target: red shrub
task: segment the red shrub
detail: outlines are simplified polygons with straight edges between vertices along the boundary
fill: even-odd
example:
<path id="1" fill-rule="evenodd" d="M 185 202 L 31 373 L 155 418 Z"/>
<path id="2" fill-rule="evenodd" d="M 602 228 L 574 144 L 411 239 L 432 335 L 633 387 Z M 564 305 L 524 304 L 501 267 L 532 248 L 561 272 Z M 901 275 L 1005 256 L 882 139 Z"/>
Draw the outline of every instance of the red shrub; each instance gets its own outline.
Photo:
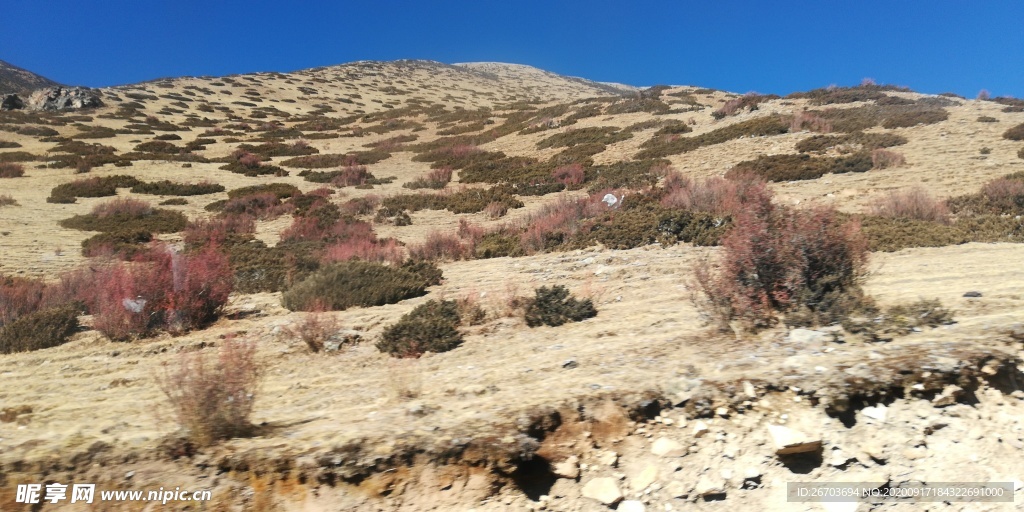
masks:
<path id="1" fill-rule="evenodd" d="M 560 167 L 552 171 L 552 177 L 557 181 L 565 185 L 571 189 L 577 188 L 584 183 L 584 170 L 581 164 L 576 163 Z"/>
<path id="2" fill-rule="evenodd" d="M 342 172 L 331 180 L 331 184 L 337 187 L 356 186 L 364 184 L 371 176 L 366 167 L 361 165 L 349 165 L 341 170 Z"/>
<path id="3" fill-rule="evenodd" d="M 806 130 L 821 133 L 829 133 L 833 131 L 833 127 L 831 123 L 817 115 L 809 112 L 801 112 L 796 114 L 791 118 L 790 125 L 790 132 L 794 133 Z"/>
<path id="4" fill-rule="evenodd" d="M 364 221 L 355 220 L 350 218 L 343 218 L 331 224 L 325 225 L 321 220 L 314 217 L 296 217 L 291 225 L 281 233 L 281 241 L 306 241 L 363 239 L 371 241 L 375 240 L 372 225 Z"/>
<path id="5" fill-rule="evenodd" d="M 922 187 L 914 187 L 905 191 L 894 191 L 875 201 L 870 208 L 873 215 L 892 218 L 901 218 L 941 223 L 946 224 L 950 223 L 949 210 L 944 203 L 935 199 Z"/>
<path id="6" fill-rule="evenodd" d="M 839 223 L 834 210 L 824 208 L 808 211 L 777 207 L 762 215 L 743 213 L 736 218 L 733 227 L 722 241 L 724 252 L 717 274 L 706 266 L 697 267 L 697 285 L 706 297 L 705 310 L 724 326 L 734 319 L 741 319 L 750 329 L 772 325 L 778 312 L 812 313 L 817 321 L 835 321 L 849 298 L 857 296 L 860 282 L 864 275 L 867 255 L 866 243 L 855 223 Z"/>
<path id="7" fill-rule="evenodd" d="M 22 177 L 24 174 L 24 167 L 20 164 L 9 162 L 0 162 L 0 178 L 13 178 Z"/>
<path id="8" fill-rule="evenodd" d="M 97 217 L 102 218 L 114 216 L 122 216 L 136 218 L 152 214 L 153 210 L 152 206 L 146 202 L 130 198 L 120 198 L 96 205 L 90 212 Z"/>
<path id="9" fill-rule="evenodd" d="M 216 318 L 225 304 L 232 289 L 233 277 L 226 256 L 214 247 L 209 247 L 199 252 L 186 255 L 176 253 L 156 246 L 152 251 L 134 262 L 111 265 L 99 268 L 95 276 L 96 287 L 92 310 L 95 328 L 116 341 L 146 335 L 159 328 L 179 332 L 197 328 Z"/>
<path id="10" fill-rule="evenodd" d="M 46 294 L 46 285 L 43 281 L 0 275 L 0 327 L 13 321 L 21 316 L 32 313 L 40 309 L 44 303 L 44 298 Z"/>
<path id="11" fill-rule="evenodd" d="M 367 215 L 374 212 L 379 205 L 381 201 L 380 197 L 375 195 L 368 195 L 363 197 L 353 198 L 339 206 L 343 214 L 352 215 Z"/>
<path id="12" fill-rule="evenodd" d="M 872 167 L 875 169 L 884 169 L 892 167 L 897 167 L 905 164 L 905 159 L 902 154 L 884 149 L 876 149 L 871 151 Z"/>
<path id="13" fill-rule="evenodd" d="M 493 219 L 502 217 L 506 215 L 509 209 L 507 203 L 503 202 L 496 202 L 498 201 L 490 203 L 485 207 L 483 211 L 488 217 Z"/>
<path id="14" fill-rule="evenodd" d="M 484 236 L 485 232 L 482 227 L 475 225 L 464 219 L 459 220 L 458 236 L 463 239 L 475 244 L 478 241 Z"/>
<path id="15" fill-rule="evenodd" d="M 764 181 L 755 175 L 742 175 L 729 179 L 714 177 L 698 182 L 677 173 L 670 173 L 666 177 L 663 187 L 664 193 L 660 202 L 663 207 L 710 213 L 716 215 L 729 215 L 752 209 L 762 211 L 770 207 L 771 193 Z"/>
<path id="16" fill-rule="evenodd" d="M 999 178 L 985 184 L 981 192 L 998 211 L 1005 212 L 1015 212 L 1024 209 L 1024 180 L 1020 179 Z"/>
<path id="17" fill-rule="evenodd" d="M 244 237 L 255 233 L 255 220 L 250 215 L 240 215 L 230 214 L 206 220 L 200 219 L 190 222 L 183 232 L 183 239 L 187 246 L 194 247 L 213 245 L 222 245 L 232 235 L 240 235 Z"/>
<path id="18" fill-rule="evenodd" d="M 341 241 L 327 247 L 322 258 L 322 263 L 329 263 L 348 260 L 357 258 L 367 262 L 399 264 L 403 261 L 405 256 L 403 248 L 393 239 L 378 241 L 362 238 L 353 238 Z"/>
<path id="19" fill-rule="evenodd" d="M 239 164 L 250 169 L 254 169 L 261 166 L 262 158 L 258 155 L 242 150 L 236 150 L 235 156 Z"/>
<path id="20" fill-rule="evenodd" d="M 268 192 L 242 196 L 227 201 L 222 208 L 222 213 L 227 214 L 252 216 L 258 219 L 268 219 L 277 217 L 286 212 L 291 207 L 283 205 L 278 196 L 273 193 Z"/>
<path id="21" fill-rule="evenodd" d="M 472 254 L 472 248 L 464 246 L 462 242 L 458 236 L 443 233 L 435 231 L 428 235 L 426 240 L 421 244 L 410 248 L 410 254 L 414 259 L 425 260 L 460 260 Z"/>
<path id="22" fill-rule="evenodd" d="M 526 227 L 520 236 L 521 246 L 525 252 L 530 253 L 544 250 L 552 244 L 571 236 L 579 231 L 585 219 L 593 217 L 609 208 L 601 200 L 608 191 L 602 191 L 587 198 L 572 200 L 562 199 L 555 203 L 546 206 L 537 214 L 530 217 L 525 223 Z M 621 197 L 621 193 L 615 193 L 616 197 Z"/>

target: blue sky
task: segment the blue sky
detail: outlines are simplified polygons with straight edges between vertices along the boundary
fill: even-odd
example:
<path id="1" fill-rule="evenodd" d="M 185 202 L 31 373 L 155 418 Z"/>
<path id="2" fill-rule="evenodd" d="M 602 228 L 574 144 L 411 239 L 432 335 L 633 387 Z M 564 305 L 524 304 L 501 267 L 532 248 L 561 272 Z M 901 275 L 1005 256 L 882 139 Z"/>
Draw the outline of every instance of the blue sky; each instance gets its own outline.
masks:
<path id="1" fill-rule="evenodd" d="M 1024 3 L 1019 0 L 967 1 L 860 0 L 855 2 L 778 0 L 758 2 L 707 0 L 699 1 L 521 0 L 516 2 L 476 1 L 307 1 L 273 2 L 222 0 L 5 1 L 0 26 L 0 58 L 60 82 L 98 87 L 180 75 L 218 75 L 262 71 L 288 71 L 360 60 L 428 59 L 444 62 L 497 61 L 527 64 L 559 73 L 635 85 L 688 84 L 740 92 L 785 93 L 836 84 L 853 86 L 866 77 L 931 93 L 953 91 L 972 98 L 983 88 L 995 95 L 1024 96 Z"/>

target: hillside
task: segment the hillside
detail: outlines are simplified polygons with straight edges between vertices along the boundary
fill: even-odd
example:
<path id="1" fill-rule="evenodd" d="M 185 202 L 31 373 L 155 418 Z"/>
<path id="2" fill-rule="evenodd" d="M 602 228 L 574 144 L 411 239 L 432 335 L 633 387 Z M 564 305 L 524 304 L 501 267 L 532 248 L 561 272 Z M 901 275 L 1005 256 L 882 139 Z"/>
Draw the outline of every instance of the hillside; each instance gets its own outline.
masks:
<path id="1" fill-rule="evenodd" d="M 16 307 L 32 301 L 69 307 L 82 326 L 41 342 L 58 345 L 0 355 L 0 510 L 30 510 L 15 502 L 14 484 L 38 481 L 93 482 L 106 489 L 212 489 L 214 504 L 183 503 L 184 510 L 712 510 L 870 510 L 785 501 L 787 481 L 868 481 L 898 487 L 921 482 L 1021 482 L 1024 283 L 1012 262 L 1024 261 L 1024 102 L 1011 98 L 975 100 L 868 84 L 775 96 L 740 95 L 688 85 L 644 89 L 593 82 L 510 63 L 359 62 L 287 73 L 175 78 L 99 90 L 106 106 L 85 112 L 0 112 L 0 229 L 0 324 L 32 315 Z M 770 196 L 775 211 L 855 223 L 870 253 L 856 288 L 872 299 L 834 321 L 805 322 L 795 309 L 753 330 L 737 319 L 717 330 L 694 271 L 728 253 L 722 238 Z M 212 355 L 239 340 L 250 342 L 263 372 L 248 431 L 206 444 L 179 428 L 160 385 L 191 356 Z M 413 337 L 439 332 L 460 342 L 411 359 L 381 352 L 396 322 L 432 300 L 456 300 L 460 324 L 455 335 L 427 321 Z M 560 325 L 530 326 L 525 304 L 537 288 L 558 285 L 593 303 L 597 315 Z M 187 326 L 189 302 L 169 293 L 195 289 L 196 300 L 217 295 L 221 260 L 230 263 L 231 292 L 224 310 Z M 1004 504 L 952 503 L 950 510 L 1005 510 Z M 302 339 L 317 330 L 330 332 L 322 351 Z M 358 302 L 379 288 L 394 286 L 375 306 Z M 324 275 L 346 265 L 361 269 L 334 282 Z M 149 241 L 165 242 L 181 253 L 146 252 Z M 163 264 L 198 277 L 147 273 Z M 107 504 L 108 510 L 138 510 L 137 503 Z"/>
<path id="2" fill-rule="evenodd" d="M 37 89 L 60 85 L 56 82 L 21 68 L 0 60 L 0 95 L 13 93 L 25 96 Z"/>

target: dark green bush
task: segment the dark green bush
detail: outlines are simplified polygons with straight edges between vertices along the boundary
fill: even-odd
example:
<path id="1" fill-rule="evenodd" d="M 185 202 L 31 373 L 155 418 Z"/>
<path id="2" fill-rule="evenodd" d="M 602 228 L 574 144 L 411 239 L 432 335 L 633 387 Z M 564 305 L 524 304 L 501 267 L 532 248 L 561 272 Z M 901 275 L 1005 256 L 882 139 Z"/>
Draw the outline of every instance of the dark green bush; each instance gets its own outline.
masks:
<path id="1" fill-rule="evenodd" d="M 294 185 L 283 183 L 271 183 L 242 187 L 228 191 L 228 195 L 229 199 L 235 199 L 253 195 L 264 194 L 268 193 L 273 194 L 280 199 L 284 199 L 301 194 L 300 189 Z"/>
<path id="2" fill-rule="evenodd" d="M 992 123 L 998 122 L 998 119 L 994 117 L 988 116 L 980 116 L 977 118 L 977 122 Z"/>
<path id="3" fill-rule="evenodd" d="M 74 203 L 77 197 L 103 197 L 116 195 L 118 188 L 130 188 L 143 183 L 131 175 L 114 175 L 113 176 L 82 179 L 59 185 L 53 188 L 47 202 L 56 203 Z"/>
<path id="4" fill-rule="evenodd" d="M 318 149 L 309 146 L 302 142 L 297 142 L 292 144 L 288 144 L 279 142 L 269 142 L 256 146 L 245 144 L 240 144 L 237 148 L 266 158 L 284 156 L 299 156 L 310 155 L 319 153 Z"/>
<path id="5" fill-rule="evenodd" d="M 185 205 L 189 204 L 187 200 L 183 198 L 179 197 L 173 197 L 175 198 L 170 198 L 160 202 L 159 205 Z"/>
<path id="6" fill-rule="evenodd" d="M 141 143 L 135 146 L 134 151 L 145 153 L 170 154 L 176 154 L 182 152 L 184 149 L 167 141 L 159 140 L 152 141 Z"/>
<path id="7" fill-rule="evenodd" d="M 157 182 L 141 183 L 132 187 L 131 192 L 140 194 L 182 196 L 203 195 L 222 192 L 226 189 L 223 185 L 205 182 L 196 184 L 175 183 L 167 180 Z"/>
<path id="8" fill-rule="evenodd" d="M 23 151 L 12 151 L 10 152 L 0 152 L 0 163 L 15 162 L 27 162 L 34 161 L 38 159 L 36 155 Z"/>
<path id="9" fill-rule="evenodd" d="M 90 257 L 105 255 L 115 255 L 121 259 L 128 260 L 141 253 L 147 249 L 145 245 L 153 240 L 151 232 L 140 230 L 119 230 L 110 232 L 103 232 L 86 239 L 81 243 L 83 256 Z"/>
<path id="10" fill-rule="evenodd" d="M 535 290 L 535 297 L 527 301 L 525 312 L 525 319 L 528 326 L 535 327 L 543 325 L 558 326 L 571 322 L 578 322 L 597 315 L 597 311 L 590 299 L 579 300 L 571 296 L 568 289 L 560 285 L 556 285 L 550 288 L 542 287 Z"/>
<path id="11" fill-rule="evenodd" d="M 414 308 L 410 313 L 403 315 L 398 322 L 385 328 L 380 341 L 375 345 L 381 352 L 402 358 L 416 358 L 427 352 L 440 353 L 455 349 L 462 343 L 463 339 L 457 328 L 461 323 L 458 304 L 450 300 L 439 301 L 431 300 Z"/>
<path id="12" fill-rule="evenodd" d="M 513 235 L 494 232 L 485 234 L 475 245 L 474 250 L 474 257 L 481 259 L 521 256 L 523 252 L 520 246 L 520 242 L 518 237 Z"/>
<path id="13" fill-rule="evenodd" d="M 353 307 L 366 307 L 397 303 L 402 300 L 423 295 L 427 284 L 422 276 L 404 269 L 356 260 L 351 260 L 323 267 L 304 280 L 286 290 L 283 295 L 283 305 L 290 310 L 312 311 L 318 309 L 343 310 Z"/>
<path id="14" fill-rule="evenodd" d="M 587 128 L 571 129 L 564 132 L 552 135 L 538 142 L 536 147 L 539 149 L 563 147 L 571 147 L 582 144 L 602 144 L 606 145 L 628 139 L 632 137 L 632 133 L 615 127 L 585 127 Z"/>
<path id="15" fill-rule="evenodd" d="M 906 248 L 925 247 L 941 247 L 972 242 L 1024 242 L 1024 222 L 1015 218 L 997 215 L 978 215 L 960 218 L 954 224 L 947 224 L 903 218 L 892 218 L 872 216 L 865 216 L 861 218 L 862 231 L 869 244 L 869 249 L 873 251 L 891 252 Z"/>
<path id="16" fill-rule="evenodd" d="M 124 214 L 120 213 L 101 217 L 94 214 L 76 215 L 68 219 L 61 220 L 59 224 L 64 228 L 88 231 L 113 232 L 122 231 L 144 231 L 154 233 L 173 233 L 183 230 L 187 223 L 187 218 L 181 212 L 161 209 L 152 209 L 150 213 L 142 215 Z"/>
<path id="17" fill-rule="evenodd" d="M 658 135 L 649 140 L 642 145 L 643 150 L 638 153 L 635 158 L 642 159 L 662 158 L 666 156 L 688 152 L 706 146 L 718 144 L 746 136 L 767 136 L 783 134 L 789 132 L 789 124 L 780 116 L 773 115 L 760 117 L 737 123 L 696 136 L 690 137 L 680 137 L 673 135 Z"/>
<path id="18" fill-rule="evenodd" d="M 947 120 L 949 116 L 948 112 L 943 109 L 933 109 L 931 110 L 912 110 L 893 114 L 889 116 L 882 122 L 882 126 L 888 129 L 904 127 L 911 127 L 920 124 L 932 124 Z"/>
<path id="19" fill-rule="evenodd" d="M 778 182 L 816 179 L 828 173 L 866 172 L 872 168 L 871 154 L 863 151 L 848 156 L 840 157 L 812 157 L 807 154 L 789 154 L 765 156 L 763 155 L 754 160 L 741 162 L 735 166 L 727 173 L 727 177 L 746 173 L 752 173 L 770 182 Z"/>
<path id="20" fill-rule="evenodd" d="M 6 354 L 38 350 L 61 345 L 65 343 L 69 337 L 77 331 L 79 327 L 78 316 L 80 312 L 78 308 L 72 305 L 64 305 L 30 313 L 22 316 L 0 328 L 0 353 Z"/>
<path id="21" fill-rule="evenodd" d="M 902 145 L 908 142 L 904 136 L 888 133 L 866 133 L 857 131 L 852 133 L 839 135 L 815 135 L 796 143 L 796 149 L 800 152 L 822 152 L 837 146 L 851 144 L 859 144 L 862 150 L 868 151 Z"/>

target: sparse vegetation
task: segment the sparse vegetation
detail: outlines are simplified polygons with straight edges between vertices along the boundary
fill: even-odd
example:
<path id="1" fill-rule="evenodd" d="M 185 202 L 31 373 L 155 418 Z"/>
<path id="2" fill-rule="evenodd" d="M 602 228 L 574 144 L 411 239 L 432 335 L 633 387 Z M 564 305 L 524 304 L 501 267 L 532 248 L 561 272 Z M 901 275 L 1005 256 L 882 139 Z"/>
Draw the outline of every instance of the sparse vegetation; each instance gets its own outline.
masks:
<path id="1" fill-rule="evenodd" d="M 852 172 L 866 172 L 874 166 L 872 155 L 866 152 L 859 152 L 848 156 L 840 157 L 812 157 L 807 154 L 788 154 L 765 156 L 759 156 L 756 160 L 741 162 L 727 173 L 727 177 L 745 173 L 751 173 L 771 182 L 791 181 L 816 179 L 828 173 L 838 174 Z"/>
<path id="2" fill-rule="evenodd" d="M 950 223 L 949 210 L 944 203 L 936 200 L 924 189 L 920 187 L 914 187 L 904 191 L 894 191 L 875 201 L 871 208 L 872 215 L 896 219 L 906 219 L 945 224 Z"/>
<path id="3" fill-rule="evenodd" d="M 357 306 L 361 307 L 380 306 L 423 295 L 428 284 L 422 276 L 403 268 L 391 267 L 379 264 L 352 260 L 325 266 L 302 281 L 286 290 L 283 295 L 283 305 L 290 310 L 311 311 L 321 308 L 329 310 L 343 310 Z"/>
<path id="4" fill-rule="evenodd" d="M 87 231 L 111 232 L 129 230 L 145 231 L 155 233 L 170 233 L 181 231 L 187 225 L 187 219 L 182 213 L 170 210 L 154 209 L 147 203 L 132 199 L 115 199 L 115 200 L 97 205 L 90 214 L 79 215 L 60 221 L 62 227 Z"/>
<path id="5" fill-rule="evenodd" d="M 24 167 L 20 164 L 8 162 L 0 162 L 0 178 L 16 178 L 24 176 Z"/>
<path id="6" fill-rule="evenodd" d="M 787 133 L 789 129 L 789 123 L 780 116 L 764 116 L 733 124 L 694 137 L 681 137 L 673 135 L 665 136 L 656 136 L 642 145 L 643 150 L 636 154 L 636 158 L 641 159 L 662 158 L 666 156 L 688 152 L 706 146 L 719 144 L 742 137 L 753 137 L 777 135 Z"/>
<path id="7" fill-rule="evenodd" d="M 131 188 L 131 192 L 141 194 L 158 195 L 181 196 L 203 195 L 222 192 L 226 189 L 223 185 L 207 182 L 203 182 L 196 184 L 175 183 L 167 180 L 157 182 L 139 183 Z"/>

